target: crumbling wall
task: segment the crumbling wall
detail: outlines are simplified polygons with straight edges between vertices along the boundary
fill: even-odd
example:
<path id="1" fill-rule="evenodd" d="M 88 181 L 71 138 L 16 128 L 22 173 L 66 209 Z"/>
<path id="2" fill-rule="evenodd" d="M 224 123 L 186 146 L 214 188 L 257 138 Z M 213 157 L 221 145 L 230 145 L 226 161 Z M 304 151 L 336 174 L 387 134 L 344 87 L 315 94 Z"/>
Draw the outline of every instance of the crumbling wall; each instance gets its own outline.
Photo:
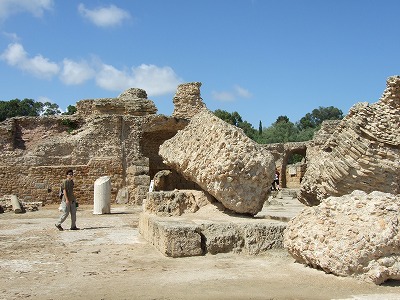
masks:
<path id="1" fill-rule="evenodd" d="M 131 88 L 122 93 L 116 98 L 111 98 L 89 99 L 77 102 L 77 112 L 79 115 L 88 117 L 95 115 L 108 115 L 112 114 L 117 115 L 144 116 L 157 113 L 157 108 L 152 100 L 147 99 L 147 93 L 143 89 Z"/>
<path id="2" fill-rule="evenodd" d="M 200 94 L 201 82 L 180 85 L 174 99 L 176 106 L 174 117 L 156 115 L 157 109 L 153 102 L 147 98 L 146 91 L 136 88 L 128 89 L 115 98 L 90 99 L 78 101 L 76 114 L 71 116 L 52 116 L 11 118 L 0 123 L 0 176 L 3 180 L 0 190 L 0 196 L 6 194 L 15 194 L 23 200 L 42 201 L 44 204 L 58 202 L 57 193 L 61 180 L 65 178 L 65 171 L 72 168 L 75 172 L 76 196 L 83 203 L 92 203 L 94 182 L 100 176 L 111 176 L 112 194 L 114 199 L 119 190 L 127 191 L 130 203 L 142 204 L 148 191 L 150 181 L 158 171 L 171 169 L 164 164 L 158 153 L 159 146 L 189 124 L 188 120 L 199 108 L 204 107 Z M 180 175 L 175 173 L 175 181 L 188 182 Z"/>
<path id="3" fill-rule="evenodd" d="M 172 115 L 174 118 L 190 119 L 201 110 L 206 107 L 200 95 L 200 91 L 201 83 L 199 82 L 188 83 L 182 84 L 178 86 L 177 91 L 173 99 L 174 107 L 174 111 Z"/>
<path id="4" fill-rule="evenodd" d="M 400 193 L 400 133 L 399 129 L 400 121 L 400 76 L 388 77 L 386 88 L 380 100 L 375 104 L 360 103 L 353 106 L 347 116 L 340 122 L 335 131 L 321 147 L 316 147 L 307 153 L 308 165 L 299 195 L 299 200 L 308 205 L 318 205 L 321 200 L 329 196 L 339 196 L 347 194 L 355 190 L 361 190 L 366 192 L 379 191 L 395 194 Z"/>

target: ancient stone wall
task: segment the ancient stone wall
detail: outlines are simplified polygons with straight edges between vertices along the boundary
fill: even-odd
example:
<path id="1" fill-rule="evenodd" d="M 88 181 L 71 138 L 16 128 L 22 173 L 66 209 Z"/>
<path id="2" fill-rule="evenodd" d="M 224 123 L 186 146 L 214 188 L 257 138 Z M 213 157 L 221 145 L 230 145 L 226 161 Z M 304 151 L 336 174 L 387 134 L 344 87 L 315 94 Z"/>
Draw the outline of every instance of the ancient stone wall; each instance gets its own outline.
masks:
<path id="1" fill-rule="evenodd" d="M 58 197 L 59 188 L 62 180 L 66 178 L 66 171 L 69 169 L 74 169 L 75 195 L 80 203 L 93 204 L 93 185 L 95 180 L 99 177 L 108 174 L 112 176 L 113 186 L 112 194 L 115 199 L 118 188 L 123 180 L 121 164 L 117 163 L 111 158 L 109 159 L 94 159 L 90 161 L 88 165 L 48 166 L 0 166 L 1 186 L 1 195 L 16 194 L 21 201 L 32 202 L 40 201 L 44 204 L 56 203 L 60 201 Z"/>
<path id="2" fill-rule="evenodd" d="M 286 167 L 285 182 L 286 182 L 285 187 L 290 188 L 300 188 L 302 180 L 306 171 L 306 163 L 299 162 L 299 163 L 287 165 Z"/>
<path id="3" fill-rule="evenodd" d="M 157 109 L 153 101 L 147 99 L 147 94 L 144 90 L 136 88 L 132 88 L 123 92 L 116 98 L 108 98 L 94 99 L 82 100 L 77 103 L 77 113 L 83 116 L 104 115 L 114 114 L 117 115 L 144 116 L 151 114 L 156 114 Z"/>
<path id="4" fill-rule="evenodd" d="M 68 169 L 74 169 L 76 185 L 75 192 L 79 201 L 90 204 L 93 200 L 93 184 L 98 177 L 110 175 L 112 186 L 112 200 L 114 200 L 119 190 L 127 190 L 130 203 L 141 204 L 148 191 L 150 180 L 158 171 L 170 168 L 163 164 L 162 159 L 158 154 L 158 149 L 161 144 L 187 125 L 191 115 L 181 114 L 182 119 L 156 115 L 157 109 L 144 90 L 133 88 L 124 92 L 116 98 L 107 98 L 82 100 L 77 103 L 77 115 L 67 116 L 21 117 L 8 119 L 0 124 L 0 178 L 3 182 L 0 186 L 0 195 L 15 194 L 23 201 L 41 201 L 45 204 L 59 202 L 57 195 L 59 186 Z M 181 86 L 179 103 L 182 112 L 192 113 L 194 98 L 183 99 L 186 89 Z M 201 83 L 195 83 L 193 87 L 200 87 Z M 176 181 L 180 175 L 176 174 Z"/>
<path id="5" fill-rule="evenodd" d="M 176 93 L 173 99 L 174 107 L 174 111 L 172 115 L 173 117 L 178 118 L 189 119 L 199 112 L 201 109 L 206 108 L 205 104 L 204 104 L 200 95 L 200 91 L 201 83 L 199 82 L 194 82 L 190 83 L 187 83 L 179 85 Z"/>
<path id="6" fill-rule="evenodd" d="M 400 75 L 388 78 L 386 88 L 380 100 L 375 104 L 359 103 L 353 106 L 348 114 L 339 124 L 332 135 L 324 142 L 314 141 L 317 147 L 311 147 L 307 153 L 308 165 L 300 193 L 299 198 L 302 202 L 308 205 L 318 205 L 321 200 L 329 196 L 339 196 L 347 194 L 354 190 L 361 190 L 366 192 L 379 191 L 395 194 L 400 193 L 400 133 L 399 129 L 400 119 Z"/>

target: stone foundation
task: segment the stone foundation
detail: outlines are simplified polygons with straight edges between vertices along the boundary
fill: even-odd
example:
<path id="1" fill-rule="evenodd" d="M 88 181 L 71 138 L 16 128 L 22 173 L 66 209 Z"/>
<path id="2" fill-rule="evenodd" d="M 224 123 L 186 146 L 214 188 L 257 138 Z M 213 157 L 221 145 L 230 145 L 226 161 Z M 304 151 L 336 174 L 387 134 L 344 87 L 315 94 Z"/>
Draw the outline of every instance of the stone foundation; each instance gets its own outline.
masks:
<path id="1" fill-rule="evenodd" d="M 203 191 L 177 190 L 169 192 L 157 192 L 149 193 L 143 206 L 144 210 L 140 215 L 139 224 L 139 231 L 144 238 L 152 244 L 162 253 L 167 256 L 174 257 L 196 256 L 201 255 L 233 252 L 254 255 L 262 253 L 271 249 L 283 249 L 283 232 L 286 227 L 286 222 L 275 220 L 265 214 L 260 214 L 258 218 L 232 214 L 227 214 L 223 206 L 217 202 L 213 204 Z"/>

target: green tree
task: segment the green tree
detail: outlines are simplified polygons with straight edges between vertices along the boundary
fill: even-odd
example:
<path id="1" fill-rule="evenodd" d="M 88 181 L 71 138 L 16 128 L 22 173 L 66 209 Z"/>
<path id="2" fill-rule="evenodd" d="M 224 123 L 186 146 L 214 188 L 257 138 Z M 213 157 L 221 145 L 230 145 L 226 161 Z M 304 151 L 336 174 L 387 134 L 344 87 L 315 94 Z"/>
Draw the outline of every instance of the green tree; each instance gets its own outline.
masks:
<path id="1" fill-rule="evenodd" d="M 75 114 L 77 110 L 75 106 L 71 105 L 70 104 L 67 108 L 67 111 L 61 114 L 66 115 L 71 115 Z"/>
<path id="2" fill-rule="evenodd" d="M 256 136 L 257 136 L 257 132 L 249 122 L 245 121 L 242 120 L 242 118 L 238 112 L 236 112 L 230 113 L 224 110 L 223 110 L 218 109 L 214 111 L 214 115 L 215 115 L 226 122 L 230 124 L 238 127 L 242 129 L 246 135 L 247 136 L 252 139 L 255 140 Z"/>
<path id="3" fill-rule="evenodd" d="M 275 123 L 286 122 L 286 123 L 290 122 L 289 118 L 286 116 L 282 116 L 282 115 L 278 117 Z"/>
<path id="4" fill-rule="evenodd" d="M 262 133 L 262 123 L 260 119 L 259 124 L 259 131 L 258 132 L 260 136 Z"/>
<path id="5" fill-rule="evenodd" d="M 232 125 L 238 126 L 238 124 L 242 122 L 242 119 L 239 113 L 237 112 L 230 113 L 224 110 L 222 110 L 218 109 L 214 111 L 214 115 L 215 115 L 226 122 Z"/>
<path id="6" fill-rule="evenodd" d="M 324 120 L 339 120 L 343 118 L 343 112 L 339 109 L 335 107 L 332 106 L 328 107 L 322 107 L 320 106 L 319 108 L 315 109 L 310 113 L 308 113 L 302 118 L 300 120 L 296 125 L 300 131 L 309 128 L 319 128 L 321 124 Z"/>
<path id="7" fill-rule="evenodd" d="M 48 102 L 45 102 L 43 105 L 42 112 L 43 110 L 43 115 L 47 115 L 45 116 L 52 115 L 57 115 L 61 113 L 60 109 L 59 111 L 59 106 L 57 104 Z"/>
<path id="8" fill-rule="evenodd" d="M 15 99 L 8 101 L 0 101 L 0 121 L 3 121 L 8 118 L 19 116 L 39 116 L 42 111 L 43 107 L 43 103 L 39 102 L 35 102 L 33 99 L 29 99 L 25 98 L 22 102 L 20 99 Z"/>
<path id="9" fill-rule="evenodd" d="M 298 130 L 295 125 L 289 120 L 287 116 L 279 116 L 275 122 L 269 127 L 263 130 L 262 136 L 259 142 L 264 143 L 283 143 L 293 141 L 295 140 L 298 133 Z"/>

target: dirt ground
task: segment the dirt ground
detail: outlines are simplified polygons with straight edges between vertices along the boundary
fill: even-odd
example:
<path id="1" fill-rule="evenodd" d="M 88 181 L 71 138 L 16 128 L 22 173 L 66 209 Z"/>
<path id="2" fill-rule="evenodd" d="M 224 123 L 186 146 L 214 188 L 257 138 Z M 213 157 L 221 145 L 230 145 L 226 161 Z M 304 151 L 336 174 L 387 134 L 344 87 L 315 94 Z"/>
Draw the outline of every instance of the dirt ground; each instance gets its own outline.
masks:
<path id="1" fill-rule="evenodd" d="M 341 278 L 295 263 L 285 250 L 275 250 L 263 255 L 255 256 L 231 254 L 206 255 L 201 257 L 169 258 L 162 255 L 139 235 L 137 227 L 140 207 L 134 207 L 114 205 L 110 215 L 93 215 L 91 206 L 80 207 L 77 216 L 79 231 L 66 230 L 59 232 L 53 225 L 60 214 L 55 206 L 41 207 L 39 211 L 22 214 L 6 213 L 0 214 L 0 299 L 102 299 L 106 300 L 117 299 L 392 299 L 400 299 L 400 286 L 398 282 L 389 282 L 381 286 L 363 282 L 350 278 Z M 69 219 L 62 225 L 68 230 L 70 223 Z"/>

